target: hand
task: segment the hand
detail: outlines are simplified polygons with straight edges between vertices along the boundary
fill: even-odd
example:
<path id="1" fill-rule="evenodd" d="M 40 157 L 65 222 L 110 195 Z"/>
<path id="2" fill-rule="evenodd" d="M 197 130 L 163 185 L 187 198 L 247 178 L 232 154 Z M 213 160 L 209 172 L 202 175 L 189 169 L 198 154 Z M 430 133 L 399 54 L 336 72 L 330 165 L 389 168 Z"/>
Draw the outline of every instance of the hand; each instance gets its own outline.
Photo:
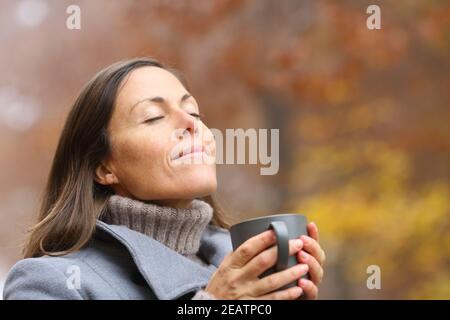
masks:
<path id="1" fill-rule="evenodd" d="M 309 266 L 306 264 L 298 264 L 287 269 L 271 274 L 260 279 L 258 276 L 268 269 L 275 265 L 277 258 L 276 236 L 274 230 L 268 230 L 249 239 L 239 246 L 235 251 L 228 254 L 213 274 L 208 284 L 204 290 L 218 299 L 260 299 L 291 300 L 298 299 L 303 291 L 301 287 L 297 286 L 282 290 L 276 290 L 283 286 L 299 279 L 308 272 Z M 302 240 L 298 239 L 292 239 L 289 243 L 289 256 L 299 253 L 303 245 Z"/>
<path id="2" fill-rule="evenodd" d="M 325 254 L 318 242 L 319 240 L 319 233 L 315 222 L 310 222 L 307 227 L 309 236 L 301 236 L 300 238 L 303 242 L 303 250 L 300 250 L 297 254 L 297 258 L 299 262 L 309 265 L 309 270 L 310 280 L 304 279 L 299 279 L 299 285 L 303 290 L 305 299 L 317 299 L 318 295 L 318 286 L 321 282 L 323 278 L 323 265 L 325 261 Z"/>

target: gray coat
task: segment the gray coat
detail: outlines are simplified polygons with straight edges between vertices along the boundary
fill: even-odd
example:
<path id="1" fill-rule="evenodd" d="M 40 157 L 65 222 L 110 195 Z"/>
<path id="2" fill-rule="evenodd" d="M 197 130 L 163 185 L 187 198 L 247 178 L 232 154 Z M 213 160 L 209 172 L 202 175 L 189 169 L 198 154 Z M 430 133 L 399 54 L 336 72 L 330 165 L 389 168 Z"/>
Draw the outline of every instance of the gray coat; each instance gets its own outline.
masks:
<path id="1" fill-rule="evenodd" d="M 4 299 L 158 299 L 162 300 L 189 299 L 200 289 L 206 286 L 212 274 L 232 248 L 229 231 L 209 224 L 202 235 L 199 254 L 208 264 L 207 268 L 185 257 L 152 238 L 123 226 L 111 225 L 97 220 L 96 232 L 87 246 L 76 252 L 58 257 L 42 256 L 44 257 L 23 259 L 16 263 L 9 272 L 4 287 Z"/>

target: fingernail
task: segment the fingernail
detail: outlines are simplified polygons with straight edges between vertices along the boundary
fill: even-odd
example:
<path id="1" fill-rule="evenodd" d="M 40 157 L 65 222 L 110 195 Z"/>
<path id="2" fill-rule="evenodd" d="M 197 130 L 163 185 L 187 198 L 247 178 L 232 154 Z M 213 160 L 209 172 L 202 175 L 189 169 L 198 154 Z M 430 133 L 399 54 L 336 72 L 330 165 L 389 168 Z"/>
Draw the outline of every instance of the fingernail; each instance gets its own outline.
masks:
<path id="1" fill-rule="evenodd" d="M 298 249 L 302 247 L 303 243 L 302 240 L 298 239 L 296 239 L 295 242 L 295 244 L 294 244 Z"/>
<path id="2" fill-rule="evenodd" d="M 304 264 L 299 264 L 294 268 L 297 268 L 298 275 L 301 276 L 307 273 L 308 269 L 308 265 Z"/>
<path id="3" fill-rule="evenodd" d="M 303 293 L 303 289 L 299 287 L 296 287 L 295 289 L 295 293 L 299 296 Z"/>
<path id="4" fill-rule="evenodd" d="M 300 254 L 302 260 L 306 261 L 308 259 L 308 255 L 303 251 L 301 251 Z"/>
<path id="5" fill-rule="evenodd" d="M 300 286 L 303 287 L 307 285 L 307 281 L 304 279 L 300 279 Z"/>
<path id="6" fill-rule="evenodd" d="M 304 243 L 309 244 L 310 241 L 308 237 L 304 236 L 302 236 L 301 239 L 302 239 Z"/>

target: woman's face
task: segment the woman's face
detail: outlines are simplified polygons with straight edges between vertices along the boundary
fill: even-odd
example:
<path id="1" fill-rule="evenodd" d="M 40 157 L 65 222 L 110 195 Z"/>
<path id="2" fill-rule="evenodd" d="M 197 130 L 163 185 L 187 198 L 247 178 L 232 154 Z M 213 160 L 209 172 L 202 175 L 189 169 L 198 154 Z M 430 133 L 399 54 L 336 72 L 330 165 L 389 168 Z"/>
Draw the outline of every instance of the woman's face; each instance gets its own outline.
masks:
<path id="1" fill-rule="evenodd" d="M 215 140 L 211 132 L 198 117 L 200 110 L 196 101 L 177 78 L 169 71 L 156 67 L 142 67 L 131 72 L 119 90 L 114 111 L 108 129 L 112 149 L 111 154 L 96 171 L 96 177 L 104 184 L 111 184 L 117 194 L 143 200 L 151 200 L 165 204 L 206 196 L 215 191 L 217 186 L 215 163 Z M 184 156 L 180 157 L 184 150 Z"/>

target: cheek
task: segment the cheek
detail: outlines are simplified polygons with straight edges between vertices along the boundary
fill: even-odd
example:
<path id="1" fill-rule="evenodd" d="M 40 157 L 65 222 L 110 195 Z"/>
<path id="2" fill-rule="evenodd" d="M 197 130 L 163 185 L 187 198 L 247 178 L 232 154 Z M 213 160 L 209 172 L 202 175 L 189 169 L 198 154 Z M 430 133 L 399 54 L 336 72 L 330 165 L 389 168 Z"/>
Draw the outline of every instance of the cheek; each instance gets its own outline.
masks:
<path id="1" fill-rule="evenodd" d="M 124 180 L 140 180 L 147 179 L 152 176 L 156 176 L 158 172 L 163 171 L 166 165 L 165 154 L 166 156 L 165 144 L 159 139 L 152 139 L 147 136 L 145 138 L 141 137 L 134 137 L 130 139 L 125 139 L 118 144 L 115 152 L 116 166 L 123 181 Z"/>

